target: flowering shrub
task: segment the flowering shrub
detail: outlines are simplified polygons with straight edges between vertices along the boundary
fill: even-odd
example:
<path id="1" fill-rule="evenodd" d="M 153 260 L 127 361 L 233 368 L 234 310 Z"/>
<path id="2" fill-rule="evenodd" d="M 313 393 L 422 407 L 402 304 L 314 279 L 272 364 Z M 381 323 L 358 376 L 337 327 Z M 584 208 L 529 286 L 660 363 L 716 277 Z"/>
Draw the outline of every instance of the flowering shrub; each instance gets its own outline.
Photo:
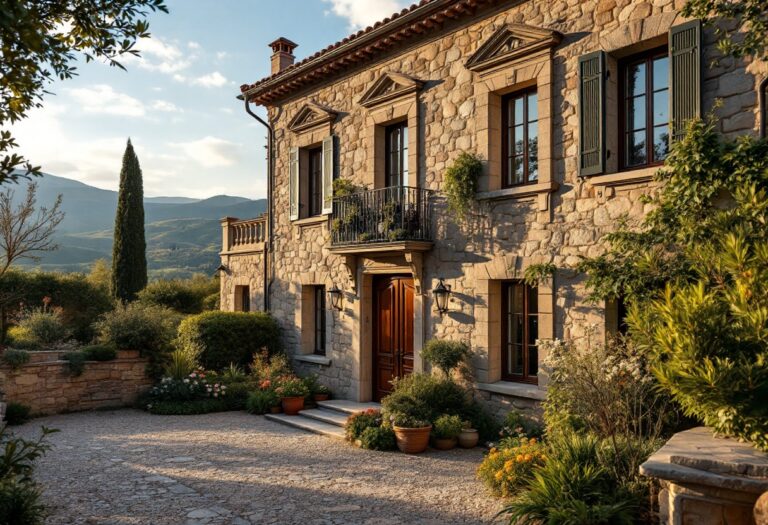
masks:
<path id="1" fill-rule="evenodd" d="M 367 428 L 376 427 L 380 427 L 383 421 L 381 411 L 374 409 L 367 409 L 367 410 L 353 414 L 346 420 L 345 429 L 346 437 L 348 440 L 353 442 L 358 439 Z"/>
<path id="2" fill-rule="evenodd" d="M 218 398 L 226 395 L 227 386 L 217 382 L 212 384 L 207 381 L 205 372 L 201 370 L 196 370 L 189 374 L 189 376 L 183 379 L 175 379 L 171 377 L 163 377 L 158 385 L 152 388 L 149 393 L 150 399 L 158 401 L 188 401 L 206 398 Z"/>
<path id="3" fill-rule="evenodd" d="M 275 391 L 279 397 L 283 398 L 294 397 L 304 397 L 308 395 L 309 391 L 303 380 L 294 376 L 281 377 L 275 390 Z"/>
<path id="4" fill-rule="evenodd" d="M 520 437 L 508 442 L 509 448 L 492 448 L 479 467 L 477 473 L 478 478 L 482 480 L 496 496 L 505 497 L 511 497 L 528 481 L 532 479 L 534 470 L 538 467 L 544 465 L 547 458 L 547 447 L 535 438 Z"/>

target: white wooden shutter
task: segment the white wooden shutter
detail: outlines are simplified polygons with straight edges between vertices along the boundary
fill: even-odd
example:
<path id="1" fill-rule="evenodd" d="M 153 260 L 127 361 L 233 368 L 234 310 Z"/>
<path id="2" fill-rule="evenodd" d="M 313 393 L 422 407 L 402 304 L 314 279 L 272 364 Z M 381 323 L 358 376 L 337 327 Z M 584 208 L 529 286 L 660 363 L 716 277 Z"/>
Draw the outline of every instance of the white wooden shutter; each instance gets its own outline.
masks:
<path id="1" fill-rule="evenodd" d="M 299 148 L 295 147 L 291 147 L 289 150 L 289 206 L 290 220 L 295 220 L 299 219 Z"/>
<path id="2" fill-rule="evenodd" d="M 333 210 L 333 189 L 334 167 L 334 138 L 332 134 L 323 140 L 322 145 L 322 214 L 330 214 Z"/>

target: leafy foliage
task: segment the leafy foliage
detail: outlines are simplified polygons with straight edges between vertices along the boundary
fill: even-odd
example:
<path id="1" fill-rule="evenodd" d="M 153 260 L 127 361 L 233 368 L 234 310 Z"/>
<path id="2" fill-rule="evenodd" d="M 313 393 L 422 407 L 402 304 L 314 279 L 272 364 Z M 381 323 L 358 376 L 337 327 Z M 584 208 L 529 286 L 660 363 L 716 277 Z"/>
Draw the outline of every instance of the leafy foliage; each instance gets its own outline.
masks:
<path id="1" fill-rule="evenodd" d="M 117 352 L 114 347 L 103 345 L 90 345 L 79 349 L 83 353 L 87 360 L 94 361 L 109 361 L 114 360 L 117 356 Z"/>
<path id="2" fill-rule="evenodd" d="M 449 439 L 456 438 L 461 433 L 463 425 L 461 417 L 457 415 L 447 415 L 447 414 L 439 417 L 434 421 L 432 433 L 437 439 Z"/>
<path id="3" fill-rule="evenodd" d="M 47 297 L 58 310 L 64 325 L 78 341 L 88 342 L 96 335 L 92 324 L 95 319 L 113 309 L 113 304 L 108 291 L 81 274 L 67 274 L 43 272 L 24 272 L 11 270 L 0 278 L 0 314 L 6 327 L 9 320 L 21 316 L 26 309 L 34 305 L 42 306 Z"/>
<path id="4" fill-rule="evenodd" d="M 85 369 L 85 363 L 87 359 L 84 353 L 77 351 L 73 351 L 63 354 L 63 360 L 67 362 L 67 367 L 71 375 L 76 376 L 81 376 Z"/>
<path id="5" fill-rule="evenodd" d="M 459 341 L 436 339 L 431 339 L 425 344 L 421 354 L 426 361 L 440 369 L 447 377 L 451 377 L 452 372 L 464 363 L 470 355 L 470 348 L 466 343 Z"/>
<path id="6" fill-rule="evenodd" d="M 256 354 L 265 349 L 272 355 L 282 348 L 279 325 L 270 315 L 259 312 L 230 312 L 212 311 L 188 317 L 179 325 L 178 342 L 181 347 L 198 350 L 201 365 L 207 369 L 222 370 L 232 363 L 243 366 L 249 365 Z"/>
<path id="7" fill-rule="evenodd" d="M 34 462 L 47 452 L 51 448 L 47 442 L 48 436 L 59 430 L 42 427 L 42 432 L 39 438 L 33 441 L 15 437 L 4 428 L 0 427 L 0 480 L 7 480 L 13 478 L 25 483 L 33 481 L 32 475 L 34 467 Z"/>
<path id="8" fill-rule="evenodd" d="M 734 20 L 740 25 L 744 25 L 743 38 L 739 38 L 740 28 L 727 30 L 719 26 L 716 30 L 718 37 L 718 47 L 723 53 L 732 55 L 738 58 L 749 56 L 760 58 L 768 58 L 768 7 L 764 0 L 687 0 L 682 11 L 682 16 L 705 19 L 710 24 L 715 24 L 721 18 Z"/>
<path id="9" fill-rule="evenodd" d="M 6 405 L 5 418 L 6 423 L 11 426 L 20 425 L 26 422 L 30 419 L 31 408 L 28 406 L 18 402 L 11 402 Z"/>
<path id="10" fill-rule="evenodd" d="M 25 312 L 19 321 L 17 326 L 16 339 L 20 336 L 28 342 L 37 347 L 53 345 L 60 343 L 69 337 L 69 333 L 64 324 L 62 315 L 60 310 L 54 309 L 41 308 Z"/>
<path id="11" fill-rule="evenodd" d="M 143 303 L 170 308 L 182 314 L 195 314 L 213 308 L 205 308 L 212 302 L 208 298 L 212 296 L 218 297 L 219 284 L 217 279 L 199 275 L 189 279 L 160 280 L 149 283 L 138 295 L 138 300 Z"/>
<path id="12" fill-rule="evenodd" d="M 360 438 L 363 433 L 366 429 L 380 427 L 383 421 L 381 411 L 373 409 L 367 409 L 367 410 L 353 414 L 347 420 L 345 424 L 345 432 L 347 440 L 353 442 Z"/>
<path id="13" fill-rule="evenodd" d="M 535 438 L 530 438 L 523 436 L 516 439 L 506 447 L 500 448 L 492 448 L 483 460 L 477 471 L 477 476 L 490 490 L 495 496 L 507 498 L 513 496 L 532 479 L 535 468 L 544 465 L 547 457 L 548 450 L 546 446 Z"/>
<path id="14" fill-rule="evenodd" d="M 230 408 L 226 400 L 222 399 L 197 399 L 184 401 L 172 400 L 157 401 L 150 403 L 147 407 L 148 412 L 157 415 L 192 415 L 228 411 Z"/>
<path id="15" fill-rule="evenodd" d="M 10 369 L 17 370 L 25 364 L 29 362 L 31 357 L 29 352 L 27 350 L 10 348 L 6 348 L 2 354 L 2 362 L 12 368 Z"/>
<path id="16" fill-rule="evenodd" d="M 600 442 L 596 437 L 567 433 L 550 446 L 556 454 L 547 457 L 543 465 L 532 472 L 533 477 L 527 484 L 527 488 L 506 507 L 503 512 L 511 523 L 530 525 L 542 523 L 555 524 L 594 525 L 629 525 L 633 523 L 640 503 L 626 488 L 617 485 L 615 480 L 604 466 L 604 461 L 601 457 Z"/>
<path id="17" fill-rule="evenodd" d="M 444 177 L 444 191 L 446 195 L 449 213 L 460 220 L 464 220 L 469 212 L 477 192 L 478 180 L 482 172 L 482 163 L 476 155 L 466 152 L 462 152 L 445 172 Z"/>
<path id="18" fill-rule="evenodd" d="M 271 389 L 267 389 L 265 390 L 258 390 L 250 393 L 246 402 L 246 410 L 252 414 L 261 415 L 270 411 L 271 407 L 278 405 L 280 400 L 276 393 Z"/>
<path id="19" fill-rule="evenodd" d="M 118 349 L 131 349 L 140 350 L 143 356 L 149 357 L 148 373 L 152 376 L 156 377 L 160 375 L 172 349 L 172 345 L 181 317 L 170 309 L 133 303 L 126 305 L 118 304 L 114 310 L 105 314 L 95 325 L 98 341 L 102 344 L 112 346 Z"/>
<path id="20" fill-rule="evenodd" d="M 397 446 L 395 433 L 390 426 L 379 426 L 377 427 L 368 427 L 364 429 L 359 438 L 361 448 L 370 450 L 387 451 L 395 450 Z"/>
<path id="21" fill-rule="evenodd" d="M 47 514 L 45 508 L 41 502 L 42 495 L 38 487 L 32 483 L 24 483 L 14 479 L 0 480 L 0 525 L 43 525 Z"/>
<path id="22" fill-rule="evenodd" d="M 25 118 L 30 109 L 40 106 L 48 84 L 55 80 L 71 79 L 78 72 L 71 64 L 81 52 L 87 63 L 97 58 L 106 60 L 110 65 L 124 68 L 116 59 L 123 54 L 139 55 L 134 46 L 137 40 L 149 36 L 149 25 L 144 19 L 149 11 L 168 12 L 163 0 L 116 0 L 108 2 L 97 0 L 64 0 L 53 2 L 40 2 L 28 0 L 13 0 L 0 6 L 0 39 L 2 43 L 3 73 L 0 77 L 0 126 L 5 127 Z M 26 176 L 39 174 L 39 169 L 21 156 L 10 152 L 17 144 L 9 131 L 1 131 L 0 137 L 0 184 Z"/>
<path id="23" fill-rule="evenodd" d="M 140 165 L 130 140 L 128 140 L 122 165 L 113 240 L 112 275 L 111 293 L 118 301 L 127 302 L 135 300 L 138 294 L 147 284 L 146 244 L 144 226 L 143 183 Z"/>
<path id="24" fill-rule="evenodd" d="M 557 267 L 552 263 L 538 263 L 529 265 L 525 270 L 523 280 L 529 286 L 538 286 L 541 282 L 551 278 L 557 273 Z"/>

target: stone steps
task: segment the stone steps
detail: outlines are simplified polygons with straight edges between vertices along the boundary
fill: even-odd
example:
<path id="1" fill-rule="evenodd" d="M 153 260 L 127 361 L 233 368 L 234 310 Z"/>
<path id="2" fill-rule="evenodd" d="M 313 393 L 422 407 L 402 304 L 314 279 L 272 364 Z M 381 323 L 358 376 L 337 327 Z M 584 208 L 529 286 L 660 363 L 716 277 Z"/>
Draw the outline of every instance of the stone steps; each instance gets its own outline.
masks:
<path id="1" fill-rule="evenodd" d="M 344 426 L 349 415 L 371 408 L 380 409 L 380 405 L 376 403 L 360 403 L 344 400 L 331 400 L 318 402 L 318 408 L 304 409 L 295 416 L 290 416 L 283 414 L 265 414 L 267 419 L 295 428 L 318 434 L 340 439 L 345 439 Z"/>

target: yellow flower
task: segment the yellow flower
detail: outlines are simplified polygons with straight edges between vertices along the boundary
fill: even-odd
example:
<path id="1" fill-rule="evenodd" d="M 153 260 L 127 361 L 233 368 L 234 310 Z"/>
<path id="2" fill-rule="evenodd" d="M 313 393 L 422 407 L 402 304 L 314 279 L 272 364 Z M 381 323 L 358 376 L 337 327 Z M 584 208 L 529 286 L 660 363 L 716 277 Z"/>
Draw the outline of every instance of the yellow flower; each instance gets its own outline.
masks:
<path id="1" fill-rule="evenodd" d="M 523 456 L 522 454 L 518 454 L 515 459 L 516 459 L 517 462 L 522 462 L 524 457 Z"/>
<path id="2" fill-rule="evenodd" d="M 503 477 L 503 471 L 499 470 L 495 475 L 495 477 L 496 481 L 501 481 Z"/>
<path id="3" fill-rule="evenodd" d="M 526 462 L 530 462 L 532 458 L 531 454 L 525 454 L 525 456 L 524 457 Z"/>
<path id="4" fill-rule="evenodd" d="M 535 444 L 537 442 L 536 438 L 530 438 L 530 439 L 529 443 L 531 444 Z"/>

